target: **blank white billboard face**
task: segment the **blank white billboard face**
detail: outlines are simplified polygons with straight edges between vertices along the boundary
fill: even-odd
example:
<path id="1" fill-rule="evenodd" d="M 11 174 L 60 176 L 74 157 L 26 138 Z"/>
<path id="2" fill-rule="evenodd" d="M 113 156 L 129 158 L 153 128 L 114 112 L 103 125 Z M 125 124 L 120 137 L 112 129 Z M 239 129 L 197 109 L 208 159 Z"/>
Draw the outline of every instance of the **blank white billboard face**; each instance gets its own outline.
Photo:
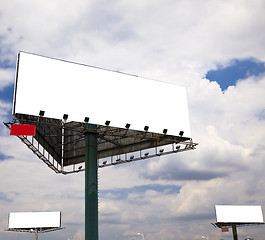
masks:
<path id="1" fill-rule="evenodd" d="M 230 205 L 217 205 L 215 206 L 216 214 L 216 219 L 218 223 L 263 223 L 263 216 L 261 206 L 250 206 Z"/>
<path id="2" fill-rule="evenodd" d="M 21 229 L 40 228 L 57 228 L 61 227 L 61 213 L 59 212 L 14 212 L 9 214 L 9 224 L 8 228 L 11 229 Z"/>
<path id="3" fill-rule="evenodd" d="M 191 138 L 187 99 L 186 94 L 186 88 L 175 85 L 147 79 L 135 76 L 70 62 L 49 58 L 27 53 L 20 52 L 19 57 L 13 110 L 13 114 L 19 113 L 38 116 L 40 110 L 45 111 L 45 117 L 62 119 L 64 114 L 68 114 L 68 120 L 83 122 L 85 117 L 89 117 L 89 122 L 95 124 L 104 125 L 106 120 L 110 120 L 110 126 L 124 128 L 127 123 L 131 124 L 131 129 L 143 131 L 145 126 L 149 126 L 149 132 L 162 133 L 164 128 L 168 130 L 167 134 L 178 136 L 180 131 L 184 131 L 183 137 Z"/>

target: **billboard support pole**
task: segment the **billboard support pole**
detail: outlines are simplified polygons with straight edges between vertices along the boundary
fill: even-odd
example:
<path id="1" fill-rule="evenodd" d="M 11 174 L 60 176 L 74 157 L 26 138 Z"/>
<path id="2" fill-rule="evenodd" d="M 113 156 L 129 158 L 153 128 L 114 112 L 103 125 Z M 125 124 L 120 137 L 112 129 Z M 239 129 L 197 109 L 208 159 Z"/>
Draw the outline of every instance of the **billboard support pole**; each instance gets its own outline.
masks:
<path id="1" fill-rule="evenodd" d="M 38 240 L 38 231 L 39 230 L 35 229 L 35 240 Z"/>
<path id="2" fill-rule="evenodd" d="M 97 154 L 97 125 L 93 124 L 86 123 L 85 128 L 85 133 L 84 131 L 85 137 L 85 240 L 98 240 L 98 177 Z"/>
<path id="3" fill-rule="evenodd" d="M 232 224 L 232 226 L 233 236 L 234 240 L 238 240 L 237 232 L 236 225 L 237 224 Z"/>

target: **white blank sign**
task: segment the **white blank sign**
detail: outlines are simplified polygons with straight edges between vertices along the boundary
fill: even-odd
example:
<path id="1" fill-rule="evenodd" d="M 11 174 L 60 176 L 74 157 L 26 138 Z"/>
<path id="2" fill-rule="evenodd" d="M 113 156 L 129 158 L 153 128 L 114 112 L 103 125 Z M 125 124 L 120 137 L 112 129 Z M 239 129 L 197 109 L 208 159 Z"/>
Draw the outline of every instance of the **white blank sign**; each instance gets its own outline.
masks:
<path id="1" fill-rule="evenodd" d="M 163 82 L 151 80 L 132 75 L 106 70 L 99 68 L 41 56 L 23 52 L 19 52 L 13 109 L 13 114 L 19 113 L 38 116 L 41 109 L 45 112 L 45 117 L 62 119 L 64 114 L 68 114 L 68 121 L 74 121 L 83 122 L 85 117 L 89 117 L 89 122 L 95 124 L 104 125 L 107 119 L 110 121 L 110 126 L 124 128 L 127 123 L 131 124 L 131 129 L 143 131 L 145 126 L 149 126 L 149 132 L 162 133 L 164 128 L 168 130 L 167 134 L 178 136 L 180 131 L 184 131 L 183 137 L 191 137 L 187 99 L 185 87 L 175 85 Z"/>
<path id="2" fill-rule="evenodd" d="M 9 224 L 8 228 L 11 229 L 16 229 L 45 228 L 57 228 L 61 227 L 61 213 L 59 212 L 13 212 L 9 214 Z"/>
<path id="3" fill-rule="evenodd" d="M 261 206 L 233 205 L 216 205 L 215 207 L 217 224 L 218 223 L 263 223 L 263 216 Z"/>

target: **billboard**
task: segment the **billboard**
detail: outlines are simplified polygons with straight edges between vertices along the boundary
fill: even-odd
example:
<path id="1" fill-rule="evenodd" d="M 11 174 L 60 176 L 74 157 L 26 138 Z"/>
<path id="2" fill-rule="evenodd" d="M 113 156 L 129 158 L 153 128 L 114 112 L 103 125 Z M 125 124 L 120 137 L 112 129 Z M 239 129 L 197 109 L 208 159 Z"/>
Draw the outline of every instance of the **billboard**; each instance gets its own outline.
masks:
<path id="1" fill-rule="evenodd" d="M 29 229 L 42 228 L 40 229 L 47 228 L 60 228 L 61 226 L 61 212 L 11 212 L 9 215 L 8 228 L 11 229 Z"/>
<path id="2" fill-rule="evenodd" d="M 104 167 L 122 163 L 147 159 L 153 157 L 195 149 L 196 143 L 192 142 L 189 118 L 186 89 L 185 87 L 148 79 L 124 73 L 37 55 L 32 53 L 20 52 L 18 55 L 17 70 L 13 103 L 13 116 L 12 123 L 4 123 L 11 131 L 11 135 L 15 135 L 44 162 L 57 173 L 67 174 L 84 170 L 85 152 L 85 139 L 84 134 L 87 124 L 95 124 L 97 136 L 97 147 L 98 167 Z"/>
<path id="3" fill-rule="evenodd" d="M 45 111 L 45 117 L 55 119 L 62 119 L 64 114 L 68 114 L 68 120 L 71 121 L 83 122 L 85 117 L 89 118 L 90 123 L 101 125 L 105 125 L 105 121 L 110 121 L 110 126 L 124 128 L 126 124 L 130 124 L 130 129 L 143 131 L 146 125 L 149 132 L 162 133 L 165 128 L 169 135 L 179 135 L 179 132 L 184 132 L 184 137 L 191 138 L 191 134 L 186 91 L 185 87 L 148 79 L 132 75 L 81 64 L 41 56 L 24 52 L 20 52 L 18 57 L 17 74 L 15 89 L 13 108 L 13 115 L 20 114 L 25 114 L 34 116 L 38 116 L 40 111 Z"/>
<path id="4" fill-rule="evenodd" d="M 217 223 L 224 223 L 253 224 L 259 224 L 264 223 L 263 220 L 263 216 L 261 206 L 257 206 L 239 205 L 216 205 L 215 207 L 216 215 L 216 219 Z"/>

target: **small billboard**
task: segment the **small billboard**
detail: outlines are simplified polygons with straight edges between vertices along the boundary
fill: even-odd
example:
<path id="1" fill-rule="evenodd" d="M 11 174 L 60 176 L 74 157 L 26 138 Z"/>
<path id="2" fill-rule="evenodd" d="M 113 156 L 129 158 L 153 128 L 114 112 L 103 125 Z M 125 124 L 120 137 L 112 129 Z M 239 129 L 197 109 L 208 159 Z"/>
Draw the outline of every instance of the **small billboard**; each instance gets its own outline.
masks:
<path id="1" fill-rule="evenodd" d="M 57 212 L 12 212 L 9 214 L 8 229 L 11 230 L 13 229 L 20 230 L 41 229 L 50 229 L 61 228 L 61 212 L 55 211 Z"/>
<path id="2" fill-rule="evenodd" d="M 216 205 L 215 208 L 216 216 L 216 220 L 218 224 L 224 224 L 222 223 L 233 224 L 264 224 L 263 217 L 261 206 L 238 205 Z"/>

